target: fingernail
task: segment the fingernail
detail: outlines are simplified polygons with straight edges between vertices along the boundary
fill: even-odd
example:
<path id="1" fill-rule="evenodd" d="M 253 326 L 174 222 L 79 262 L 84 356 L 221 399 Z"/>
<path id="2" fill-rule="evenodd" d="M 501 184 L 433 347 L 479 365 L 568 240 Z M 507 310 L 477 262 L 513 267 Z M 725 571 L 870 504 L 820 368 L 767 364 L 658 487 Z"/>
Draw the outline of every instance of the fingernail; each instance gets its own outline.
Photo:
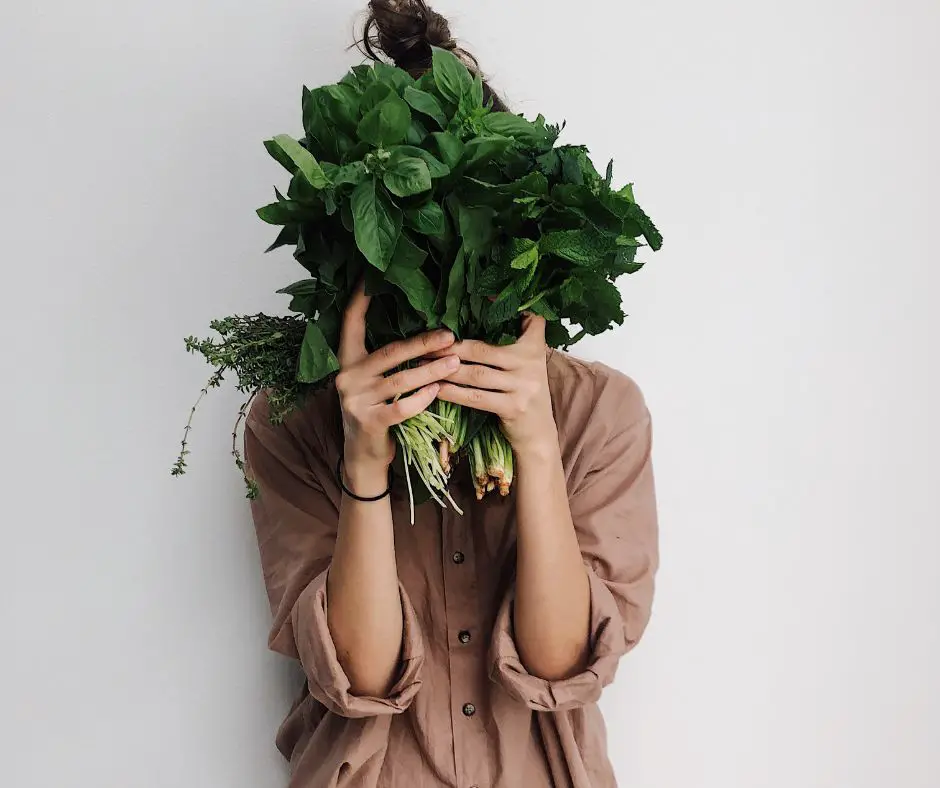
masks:
<path id="1" fill-rule="evenodd" d="M 458 368 L 460 364 L 460 359 L 456 356 L 451 356 L 446 359 L 445 364 L 446 368 L 453 370 Z"/>
<path id="2" fill-rule="evenodd" d="M 438 336 L 443 340 L 453 340 L 454 336 L 450 330 L 442 330 L 438 332 Z"/>

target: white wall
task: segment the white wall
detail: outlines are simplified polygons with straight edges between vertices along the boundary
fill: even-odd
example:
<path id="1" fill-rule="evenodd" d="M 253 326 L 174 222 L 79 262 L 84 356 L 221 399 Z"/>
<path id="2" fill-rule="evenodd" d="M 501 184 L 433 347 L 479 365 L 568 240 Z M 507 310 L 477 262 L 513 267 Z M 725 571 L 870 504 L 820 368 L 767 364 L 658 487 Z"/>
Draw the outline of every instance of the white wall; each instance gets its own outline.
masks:
<path id="1" fill-rule="evenodd" d="M 628 326 L 582 348 L 638 378 L 655 414 L 664 560 L 654 623 L 605 699 L 612 753 L 622 784 L 634 788 L 935 788 L 940 782 L 940 580 L 940 504 L 937 500 L 938 243 L 940 7 L 935 0 L 842 0 L 529 3 L 439 4 L 517 108 L 568 120 L 567 140 L 590 142 L 601 164 L 612 154 L 664 231 L 667 246 L 627 284 Z M 3 354 L 2 549 L 0 561 L 0 783 L 13 787 L 272 788 L 285 780 L 271 737 L 293 690 L 283 663 L 265 652 L 267 616 L 247 509 L 225 449 L 237 396 L 229 391 L 209 399 L 193 432 L 191 474 L 181 481 L 167 475 L 185 413 L 209 370 L 182 351 L 181 335 L 202 332 L 210 316 L 283 306 L 271 292 L 294 272 L 287 256 L 262 258 L 270 233 L 251 213 L 266 200 L 277 173 L 259 143 L 268 134 L 298 130 L 300 84 L 335 80 L 355 56 L 344 51 L 358 3 L 48 0 L 5 5 L 0 16 L 0 198 Z"/>

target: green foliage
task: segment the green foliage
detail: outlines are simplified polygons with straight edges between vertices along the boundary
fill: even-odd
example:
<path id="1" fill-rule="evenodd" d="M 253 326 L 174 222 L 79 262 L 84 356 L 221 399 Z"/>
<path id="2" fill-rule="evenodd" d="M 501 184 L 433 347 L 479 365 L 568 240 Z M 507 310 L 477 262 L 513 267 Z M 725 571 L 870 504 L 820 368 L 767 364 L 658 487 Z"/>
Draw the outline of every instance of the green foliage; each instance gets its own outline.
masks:
<path id="1" fill-rule="evenodd" d="M 312 154 L 295 140 L 287 135 L 278 135 L 271 142 L 271 146 L 267 149 L 279 151 L 278 160 L 283 162 L 280 154 L 287 158 L 296 168 L 295 172 L 302 174 L 307 183 L 315 190 L 325 189 L 330 183 L 319 164 Z"/>
<path id="2" fill-rule="evenodd" d="M 368 261 L 378 269 L 383 270 L 387 268 L 401 231 L 403 218 L 401 210 L 390 199 L 382 186 L 373 179 L 365 181 L 356 187 L 350 197 L 354 228 L 354 234 L 356 245 Z"/>
<path id="3" fill-rule="evenodd" d="M 313 321 L 308 321 L 300 353 L 297 374 L 297 381 L 304 383 L 316 383 L 339 369 L 338 359 L 330 347 L 320 327 Z"/>
<path id="4" fill-rule="evenodd" d="M 584 146 L 555 144 L 560 129 L 539 116 L 533 121 L 509 112 L 495 112 L 483 103 L 481 81 L 450 51 L 434 49 L 432 70 L 418 80 L 389 65 L 357 66 L 337 84 L 303 92 L 304 139 L 299 142 L 282 135 L 266 142 L 267 150 L 293 175 L 287 197 L 258 210 L 262 219 L 284 227 L 271 248 L 295 244 L 298 258 L 311 274 L 299 291 L 285 290 L 293 298 L 290 307 L 318 323 L 322 302 L 330 319 L 342 309 L 366 262 L 374 268 L 366 281 L 379 302 L 369 313 L 368 338 L 376 345 L 433 325 L 446 325 L 460 335 L 497 342 L 518 332 L 520 310 L 532 310 L 553 324 L 548 331 L 550 345 L 565 346 L 586 333 L 598 333 L 623 320 L 618 277 L 639 270 L 637 247 L 660 248 L 662 237 L 635 200 L 631 184 L 613 188 L 613 162 L 600 175 Z M 303 367 L 309 374 L 329 373 L 331 363 L 311 346 L 308 355 L 323 361 Z"/>
<path id="5" fill-rule="evenodd" d="M 435 47 L 432 53 L 432 72 L 434 83 L 444 99 L 453 104 L 458 104 L 463 96 L 472 90 L 473 80 L 467 68 L 453 52 Z"/>
<path id="6" fill-rule="evenodd" d="M 192 343 L 217 369 L 234 370 L 248 390 L 270 388 L 281 403 L 294 402 L 301 389 L 321 384 L 336 370 L 341 315 L 352 292 L 363 276 L 373 299 L 366 319 L 369 348 L 443 324 L 460 336 L 504 344 L 519 335 L 521 313 L 528 310 L 547 319 L 546 341 L 553 347 L 568 347 L 584 335 L 601 333 L 624 320 L 618 278 L 638 271 L 637 249 L 659 249 L 663 237 L 636 201 L 632 184 L 614 188 L 612 163 L 599 175 L 585 146 L 556 144 L 560 127 L 493 109 L 483 103 L 482 82 L 450 51 L 433 48 L 433 70 L 416 80 L 402 70 L 381 63 L 354 67 L 339 83 L 302 91 L 302 139 L 280 134 L 264 142 L 266 150 L 291 176 L 286 196 L 276 191 L 276 201 L 257 210 L 261 220 L 281 228 L 270 249 L 289 246 L 309 276 L 279 291 L 291 297 L 289 331 L 279 324 L 219 321 L 226 337 L 220 345 Z M 262 326 L 281 332 L 273 345 L 257 335 Z M 475 417 L 463 443 L 468 443 L 487 420 Z"/>
<path id="7" fill-rule="evenodd" d="M 447 124 L 447 119 L 440 103 L 434 95 L 408 85 L 404 90 L 403 97 L 408 104 L 415 110 L 435 120 L 438 126 L 442 129 L 446 128 Z"/>
<path id="8" fill-rule="evenodd" d="M 396 94 L 390 93 L 373 108 L 363 116 L 357 127 L 357 133 L 360 140 L 376 147 L 388 146 L 404 140 L 411 122 L 411 112 L 409 106 Z"/>
<path id="9" fill-rule="evenodd" d="M 383 175 L 384 184 L 391 193 L 399 197 L 407 197 L 431 190 L 431 175 L 427 163 L 421 158 L 404 155 L 397 156 L 393 154 Z"/>

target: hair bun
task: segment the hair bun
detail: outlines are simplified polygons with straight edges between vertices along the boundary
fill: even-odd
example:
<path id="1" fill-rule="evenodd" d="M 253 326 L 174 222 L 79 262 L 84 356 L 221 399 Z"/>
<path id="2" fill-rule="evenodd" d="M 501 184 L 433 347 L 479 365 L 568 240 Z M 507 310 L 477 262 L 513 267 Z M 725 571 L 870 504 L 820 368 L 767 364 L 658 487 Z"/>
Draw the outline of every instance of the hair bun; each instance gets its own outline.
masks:
<path id="1" fill-rule="evenodd" d="M 457 47 L 446 19 L 431 8 L 422 0 L 370 0 L 369 5 L 369 15 L 364 26 L 361 45 L 366 55 L 375 60 L 381 59 L 380 54 L 384 55 L 398 67 L 411 72 L 423 72 L 430 67 L 432 58 L 431 46 L 450 49 L 475 66 L 475 60 Z"/>

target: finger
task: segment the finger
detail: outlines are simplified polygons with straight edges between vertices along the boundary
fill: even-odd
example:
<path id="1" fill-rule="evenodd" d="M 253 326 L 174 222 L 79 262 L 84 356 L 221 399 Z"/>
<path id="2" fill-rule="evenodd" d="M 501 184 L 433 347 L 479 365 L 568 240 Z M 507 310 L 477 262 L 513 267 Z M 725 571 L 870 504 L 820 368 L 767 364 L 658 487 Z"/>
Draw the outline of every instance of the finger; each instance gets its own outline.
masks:
<path id="1" fill-rule="evenodd" d="M 454 339 L 452 332 L 445 330 L 439 330 L 418 335 L 409 339 L 396 341 L 389 344 L 372 353 L 369 357 L 366 367 L 371 374 L 381 375 L 407 362 L 435 353 L 453 345 Z"/>
<path id="2" fill-rule="evenodd" d="M 545 344 L 546 321 L 544 317 L 527 312 L 523 319 L 523 332 L 520 338 L 520 342 L 530 343 Z"/>
<path id="3" fill-rule="evenodd" d="M 467 407 L 500 415 L 505 411 L 509 395 L 504 393 L 460 386 L 449 382 L 441 382 L 437 395 L 438 399 Z"/>
<path id="4" fill-rule="evenodd" d="M 460 360 L 452 355 L 447 357 L 429 362 L 416 367 L 398 371 L 382 379 L 376 387 L 373 393 L 374 401 L 378 403 L 384 402 L 397 396 L 412 392 L 432 383 L 439 381 L 453 374 L 460 366 Z"/>
<path id="5" fill-rule="evenodd" d="M 422 388 L 410 395 L 399 399 L 392 403 L 378 406 L 381 410 L 380 420 L 388 427 L 398 424 L 422 412 L 428 408 L 438 394 L 441 383 L 432 383 Z"/>
<path id="6" fill-rule="evenodd" d="M 516 389 L 514 376 L 502 370 L 480 364 L 462 363 L 455 372 L 447 377 L 448 382 L 480 389 L 503 392 L 510 392 Z"/>
<path id="7" fill-rule="evenodd" d="M 464 340 L 456 343 L 447 350 L 447 354 L 455 354 L 463 361 L 486 365 L 492 367 L 505 370 L 511 370 L 517 368 L 519 364 L 512 350 L 512 346 L 496 346 L 477 340 Z"/>
<path id="8" fill-rule="evenodd" d="M 343 317 L 339 350 L 339 361 L 341 366 L 348 366 L 366 356 L 365 344 L 366 332 L 366 315 L 371 299 L 365 292 L 365 283 L 361 281 L 348 302 Z"/>

